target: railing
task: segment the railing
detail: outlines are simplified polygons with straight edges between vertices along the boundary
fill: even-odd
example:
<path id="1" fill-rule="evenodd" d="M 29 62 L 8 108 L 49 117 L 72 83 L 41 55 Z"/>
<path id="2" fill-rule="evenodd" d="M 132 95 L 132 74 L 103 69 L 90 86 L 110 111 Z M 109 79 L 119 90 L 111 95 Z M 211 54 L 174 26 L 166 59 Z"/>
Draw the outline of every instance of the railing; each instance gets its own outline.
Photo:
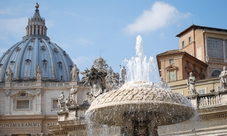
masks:
<path id="1" fill-rule="evenodd" d="M 48 82 L 46 83 L 42 83 L 42 86 L 51 87 L 60 87 L 69 86 L 69 82 L 60 82 L 54 83 Z"/>
<path id="2" fill-rule="evenodd" d="M 193 95 L 186 97 L 191 100 L 192 104 L 199 109 L 203 108 L 212 107 L 223 105 L 227 105 L 227 91 L 225 90 L 226 91 L 213 92 L 205 94 L 204 94 Z"/>
<path id="3" fill-rule="evenodd" d="M 207 107 L 216 106 L 221 104 L 221 99 L 222 101 L 221 96 L 223 95 L 219 94 L 206 94 L 208 95 L 201 96 L 200 95 L 197 99 L 198 102 L 196 103 L 198 104 L 197 107 L 204 108 L 202 107 Z"/>
<path id="4" fill-rule="evenodd" d="M 44 82 L 40 84 L 42 85 L 40 86 L 47 87 L 62 87 L 69 86 L 69 82 Z M 24 87 L 37 86 L 36 82 L 24 82 L 20 83 L 11 83 L 11 85 L 9 86 L 14 87 Z"/>
<path id="5" fill-rule="evenodd" d="M 27 82 L 29 83 L 25 82 L 23 83 L 12 83 L 11 86 L 14 87 L 22 87 L 31 86 L 35 86 L 35 83 L 33 82 Z"/>

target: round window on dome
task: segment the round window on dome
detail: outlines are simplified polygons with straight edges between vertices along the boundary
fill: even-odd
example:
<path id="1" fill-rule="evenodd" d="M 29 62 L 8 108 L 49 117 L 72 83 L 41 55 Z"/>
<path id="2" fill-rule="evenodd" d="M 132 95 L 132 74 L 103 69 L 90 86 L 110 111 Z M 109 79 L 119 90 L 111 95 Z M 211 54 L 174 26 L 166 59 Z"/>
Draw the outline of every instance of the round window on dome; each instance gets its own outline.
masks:
<path id="1" fill-rule="evenodd" d="M 28 46 L 28 49 L 29 51 L 33 50 L 33 47 L 31 46 L 32 45 Z"/>
<path id="2" fill-rule="evenodd" d="M 58 49 L 56 48 L 55 48 L 52 50 L 56 53 L 58 53 Z"/>
<path id="3" fill-rule="evenodd" d="M 43 51 L 47 50 L 46 49 L 46 47 L 44 45 L 39 48 Z"/>
<path id="4" fill-rule="evenodd" d="M 22 48 L 18 47 L 17 46 L 16 51 L 20 51 L 21 49 Z"/>

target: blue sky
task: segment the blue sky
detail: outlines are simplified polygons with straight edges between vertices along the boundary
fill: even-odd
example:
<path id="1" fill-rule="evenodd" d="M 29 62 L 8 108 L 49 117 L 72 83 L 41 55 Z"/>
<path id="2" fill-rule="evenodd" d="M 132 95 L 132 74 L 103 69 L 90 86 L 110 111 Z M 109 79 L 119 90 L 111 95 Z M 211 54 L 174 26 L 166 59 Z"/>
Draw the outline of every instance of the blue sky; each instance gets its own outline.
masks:
<path id="1" fill-rule="evenodd" d="M 137 0 L 85 0 L 81 1 L 77 0 L 22 0 L 0 0 L 0 55 L 16 43 L 22 40 L 22 38 L 26 33 L 25 28 L 27 25 L 28 18 L 33 16 L 35 9 L 35 3 L 38 2 L 40 6 L 39 9 L 41 16 L 45 18 L 48 29 L 47 34 L 50 37 L 51 41 L 56 43 L 63 48 L 77 65 L 81 72 L 86 68 L 90 68 L 94 60 L 100 56 L 106 60 L 108 65 L 112 67 L 115 72 L 119 72 L 124 59 L 129 59 L 135 55 L 136 36 L 140 34 L 143 39 L 143 44 L 144 54 L 149 57 L 151 56 L 155 58 L 157 54 L 173 49 L 178 49 L 179 47 L 178 39 L 176 35 L 193 24 L 212 27 L 227 29 L 227 21 L 226 17 L 227 9 L 227 0 L 208 0 L 165 0 L 161 1 L 145 0 L 141 1 Z"/>

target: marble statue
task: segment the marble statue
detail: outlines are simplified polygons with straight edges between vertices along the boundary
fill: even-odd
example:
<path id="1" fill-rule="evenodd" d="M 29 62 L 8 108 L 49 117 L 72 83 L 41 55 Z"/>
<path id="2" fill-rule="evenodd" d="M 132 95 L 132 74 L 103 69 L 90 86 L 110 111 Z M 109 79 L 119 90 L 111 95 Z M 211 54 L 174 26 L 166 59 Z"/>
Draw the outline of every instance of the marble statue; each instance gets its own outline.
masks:
<path id="1" fill-rule="evenodd" d="M 124 65 L 121 69 L 121 74 L 122 82 L 125 83 L 126 79 L 127 74 L 126 76 L 126 69 Z"/>
<path id="2" fill-rule="evenodd" d="M 76 65 L 75 63 L 71 71 L 72 77 L 72 81 L 74 81 L 78 82 L 79 80 L 79 70 Z"/>
<path id="3" fill-rule="evenodd" d="M 87 98 L 90 98 L 90 102 L 95 98 L 97 97 L 101 94 L 106 91 L 106 81 L 107 71 L 106 69 L 108 66 L 105 61 L 100 57 L 94 61 L 94 65 L 90 68 L 90 70 L 87 69 L 83 72 L 80 73 L 84 76 L 83 77 L 80 83 L 83 83 L 83 85 L 89 85 L 91 87 L 91 91 L 88 93 L 86 94 L 90 96 L 87 96 Z"/>
<path id="4" fill-rule="evenodd" d="M 71 107 L 75 107 L 76 105 L 76 104 L 72 95 L 69 94 L 67 100 L 66 101 L 66 105 L 68 108 Z"/>
<path id="5" fill-rule="evenodd" d="M 226 68 L 224 65 L 223 70 L 219 76 L 220 78 L 220 83 L 222 90 L 226 90 L 227 88 L 227 73 Z"/>
<path id="6" fill-rule="evenodd" d="M 196 80 L 195 79 L 195 75 L 194 77 L 192 72 L 190 72 L 189 77 L 186 81 L 188 89 L 190 94 L 193 95 L 198 94 L 196 90 L 195 85 Z"/>
<path id="7" fill-rule="evenodd" d="M 88 81 L 86 82 L 90 84 L 89 85 L 92 87 L 91 94 L 92 96 L 96 98 L 98 96 L 102 93 L 103 93 L 103 87 L 102 85 L 103 81 L 102 74 L 105 74 L 103 73 L 99 73 L 101 72 L 92 66 L 89 73 L 91 75 L 87 75 L 88 77 Z"/>
<path id="8" fill-rule="evenodd" d="M 65 103 L 64 99 L 65 99 L 64 93 L 62 90 L 61 93 L 59 97 L 58 98 L 58 106 L 60 110 L 60 111 L 64 111 L 65 109 Z"/>
<path id="9" fill-rule="evenodd" d="M 11 82 L 12 81 L 13 73 L 10 67 L 9 66 L 6 72 L 7 78 L 6 77 L 6 82 Z"/>
<path id="10" fill-rule="evenodd" d="M 42 77 L 42 71 L 40 67 L 38 66 L 37 65 L 36 72 L 36 77 L 37 81 L 41 81 Z"/>
<path id="11" fill-rule="evenodd" d="M 77 88 L 74 88 L 73 84 L 72 87 L 70 90 L 70 95 L 72 95 L 73 100 L 75 100 L 75 96 L 77 92 Z"/>
<path id="12" fill-rule="evenodd" d="M 161 87 L 166 89 L 168 86 L 167 82 L 164 81 L 162 77 L 159 84 L 160 86 Z"/>
<path id="13" fill-rule="evenodd" d="M 100 57 L 94 61 L 93 67 L 97 69 L 104 69 L 108 68 L 108 65 L 107 65 L 105 60 L 101 57 Z"/>
<path id="14" fill-rule="evenodd" d="M 108 85 L 110 90 L 117 89 L 119 88 L 120 82 L 120 77 L 119 73 L 115 73 L 110 66 L 110 70 L 109 68 L 108 73 L 105 80 L 106 80 L 106 84 Z"/>

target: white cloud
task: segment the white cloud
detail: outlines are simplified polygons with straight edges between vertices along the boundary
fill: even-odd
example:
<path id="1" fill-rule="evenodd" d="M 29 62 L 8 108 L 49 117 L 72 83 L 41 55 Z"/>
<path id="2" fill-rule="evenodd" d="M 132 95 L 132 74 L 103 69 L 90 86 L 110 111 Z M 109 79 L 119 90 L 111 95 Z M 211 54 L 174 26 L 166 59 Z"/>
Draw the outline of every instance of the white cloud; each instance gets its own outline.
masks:
<path id="1" fill-rule="evenodd" d="M 131 34 L 154 31 L 160 28 L 162 28 L 168 25 L 178 21 L 180 19 L 188 17 L 192 14 L 188 13 L 181 13 L 173 6 L 167 3 L 161 2 L 157 2 L 153 4 L 150 10 L 145 10 L 134 22 L 134 23 L 127 25 L 127 27 L 125 29 L 126 32 L 130 34 Z"/>
<path id="2" fill-rule="evenodd" d="M 93 62 L 95 59 L 95 57 L 93 56 L 79 56 L 75 58 L 72 58 L 72 60 L 77 66 L 80 70 L 80 71 L 84 71 L 87 67 L 89 70 L 91 65 L 92 67 Z"/>
<path id="3" fill-rule="evenodd" d="M 94 42 L 88 39 L 82 38 L 78 38 L 74 40 L 73 39 L 73 43 L 76 45 L 80 45 L 81 47 L 81 45 L 87 47 L 94 44 Z"/>
<path id="4" fill-rule="evenodd" d="M 15 10 L 14 12 L 12 8 L 6 8 L 4 9 L 0 9 L 0 15 L 10 15 L 15 14 Z"/>
<path id="5" fill-rule="evenodd" d="M 3 19 L 0 19 L 0 39 L 4 40 L 8 40 L 4 37 L 9 37 L 13 36 L 14 38 L 21 39 L 21 37 L 25 36 L 26 34 L 26 27 L 28 23 L 28 17 L 22 17 L 20 18 Z M 46 20 L 46 24 L 48 27 L 52 27 L 54 24 L 52 20 Z"/>
<path id="6" fill-rule="evenodd" d="M 163 39 L 165 38 L 165 33 L 163 31 L 160 35 L 160 38 Z"/>
<path id="7" fill-rule="evenodd" d="M 80 57 L 77 57 L 73 59 L 72 59 L 75 65 L 76 64 L 78 65 L 83 64 L 88 62 L 92 62 L 92 58 L 90 57 L 82 56 L 78 56 Z"/>
<path id="8" fill-rule="evenodd" d="M 27 17 L 23 17 L 21 18 L 5 19 L 0 19 L 0 31 L 5 33 L 3 34 L 8 36 L 9 35 L 17 37 L 17 38 L 20 37 L 20 38 L 26 34 L 26 30 L 25 29 L 28 19 Z"/>

